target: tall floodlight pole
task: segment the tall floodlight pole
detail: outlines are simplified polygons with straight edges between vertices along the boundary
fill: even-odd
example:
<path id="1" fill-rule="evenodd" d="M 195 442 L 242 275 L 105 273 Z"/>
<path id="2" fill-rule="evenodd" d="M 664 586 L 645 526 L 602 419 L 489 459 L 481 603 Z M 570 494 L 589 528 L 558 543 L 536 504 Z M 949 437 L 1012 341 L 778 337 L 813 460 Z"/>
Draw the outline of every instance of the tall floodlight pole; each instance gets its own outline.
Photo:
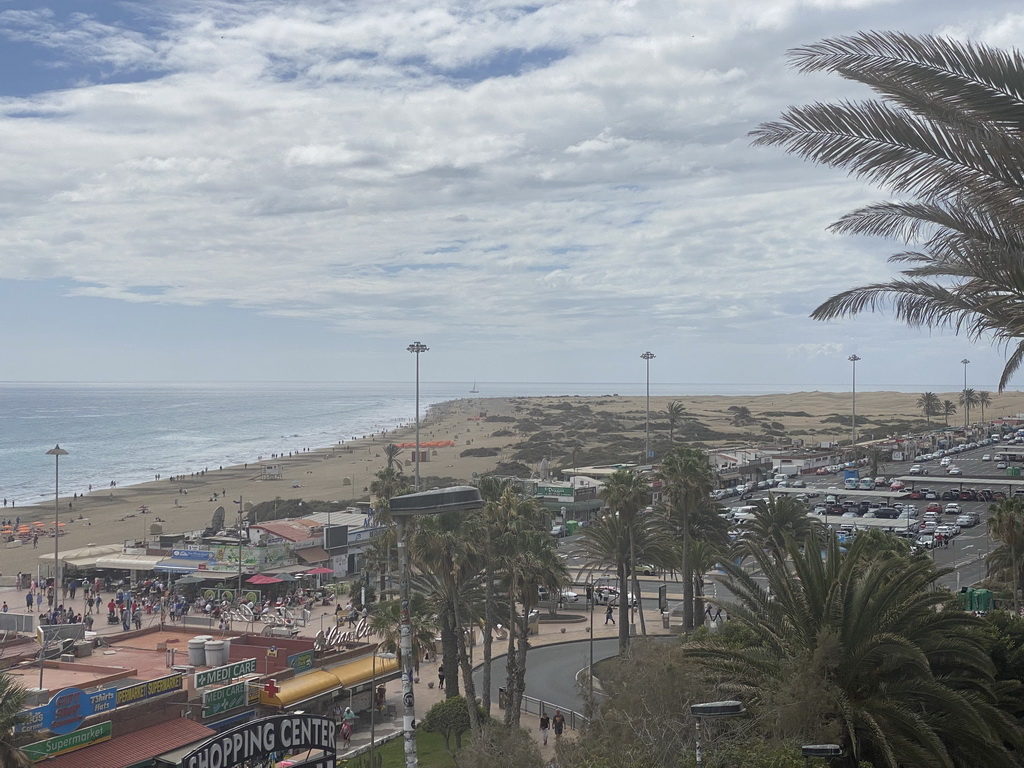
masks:
<path id="1" fill-rule="evenodd" d="M 645 447 L 644 464 L 650 460 L 650 361 L 656 357 L 651 351 L 645 351 L 640 357 L 646 361 L 646 409 L 645 432 Z"/>
<path id="2" fill-rule="evenodd" d="M 414 485 L 416 491 L 420 490 L 420 435 L 419 382 L 419 358 L 420 354 L 429 350 L 427 346 L 417 341 L 407 347 L 408 351 L 415 354 L 416 358 L 416 379 L 415 383 L 416 401 L 415 434 L 415 438 Z"/>
<path id="3" fill-rule="evenodd" d="M 967 367 L 971 361 L 965 358 L 960 361 L 964 368 L 963 406 L 964 410 L 964 420 L 965 438 L 968 426 L 969 412 L 969 405 L 967 399 Z"/>
<path id="4" fill-rule="evenodd" d="M 853 364 L 852 369 L 852 446 L 856 447 L 857 439 L 856 410 L 856 364 L 861 358 L 854 354 L 847 358 Z"/>
<path id="5" fill-rule="evenodd" d="M 243 498 L 240 494 L 240 498 L 233 503 L 238 505 L 239 510 L 238 525 L 238 589 L 237 604 L 241 602 L 243 591 L 242 543 L 242 519 L 244 507 L 243 506 Z"/>
<path id="6" fill-rule="evenodd" d="M 47 451 L 45 455 L 51 455 L 55 457 L 55 516 L 54 537 L 55 541 L 54 562 L 54 595 L 57 595 L 61 585 L 60 576 L 59 541 L 59 460 L 61 456 L 68 455 L 68 451 L 61 449 L 58 443 L 54 448 Z"/>

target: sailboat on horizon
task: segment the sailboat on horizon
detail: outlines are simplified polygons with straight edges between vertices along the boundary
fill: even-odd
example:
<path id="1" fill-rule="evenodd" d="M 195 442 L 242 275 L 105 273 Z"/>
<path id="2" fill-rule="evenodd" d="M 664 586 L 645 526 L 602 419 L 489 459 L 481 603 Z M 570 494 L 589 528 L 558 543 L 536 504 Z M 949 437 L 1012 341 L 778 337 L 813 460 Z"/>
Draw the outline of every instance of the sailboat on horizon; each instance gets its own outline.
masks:
<path id="1" fill-rule="evenodd" d="M 479 393 L 476 380 L 474 380 L 473 386 L 471 390 L 470 389 L 470 393 Z"/>

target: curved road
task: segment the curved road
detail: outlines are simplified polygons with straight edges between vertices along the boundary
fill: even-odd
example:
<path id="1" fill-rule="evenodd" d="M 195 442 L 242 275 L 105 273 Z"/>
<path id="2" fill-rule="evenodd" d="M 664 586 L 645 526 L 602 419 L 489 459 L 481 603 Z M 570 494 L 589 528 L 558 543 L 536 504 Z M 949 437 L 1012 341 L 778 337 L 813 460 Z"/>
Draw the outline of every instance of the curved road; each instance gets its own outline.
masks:
<path id="1" fill-rule="evenodd" d="M 527 654 L 526 695 L 556 706 L 582 712 L 583 702 L 577 687 L 576 674 L 590 664 L 590 640 L 532 647 Z M 618 638 L 603 638 L 593 640 L 594 663 L 618 653 Z M 492 673 L 491 700 L 496 704 L 498 700 L 498 687 L 505 683 L 505 654 L 492 660 Z M 478 667 L 474 672 L 474 680 L 479 692 L 482 685 L 482 673 Z"/>

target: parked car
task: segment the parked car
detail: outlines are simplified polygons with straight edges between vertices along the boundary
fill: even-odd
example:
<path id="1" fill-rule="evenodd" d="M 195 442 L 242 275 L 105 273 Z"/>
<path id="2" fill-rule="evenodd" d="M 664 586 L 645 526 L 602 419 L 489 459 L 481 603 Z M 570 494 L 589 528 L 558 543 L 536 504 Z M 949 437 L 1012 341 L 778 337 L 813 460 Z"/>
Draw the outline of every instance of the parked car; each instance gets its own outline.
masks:
<path id="1" fill-rule="evenodd" d="M 996 465 L 997 470 L 998 469 L 1006 469 L 1008 464 L 1004 461 L 999 461 Z"/>
<path id="2" fill-rule="evenodd" d="M 930 533 L 919 535 L 914 543 L 918 547 L 926 549 L 932 549 L 934 546 L 934 536 Z"/>
<path id="3" fill-rule="evenodd" d="M 956 524 L 965 527 L 972 527 L 980 523 L 980 517 L 977 513 L 971 512 L 959 514 L 956 520 Z"/>
<path id="4" fill-rule="evenodd" d="M 981 457 L 981 461 L 992 461 L 992 456 L 989 454 L 985 454 Z"/>
<path id="5" fill-rule="evenodd" d="M 950 465 L 947 469 L 947 474 L 954 476 L 958 476 L 963 474 L 962 469 L 958 466 L 954 465 Z"/>
<path id="6" fill-rule="evenodd" d="M 944 509 L 945 514 L 958 515 L 963 511 L 961 505 L 957 503 L 950 503 L 946 505 L 945 510 Z"/>
<path id="7" fill-rule="evenodd" d="M 936 501 L 928 504 L 926 508 L 926 513 L 942 513 L 942 507 L 940 503 Z"/>

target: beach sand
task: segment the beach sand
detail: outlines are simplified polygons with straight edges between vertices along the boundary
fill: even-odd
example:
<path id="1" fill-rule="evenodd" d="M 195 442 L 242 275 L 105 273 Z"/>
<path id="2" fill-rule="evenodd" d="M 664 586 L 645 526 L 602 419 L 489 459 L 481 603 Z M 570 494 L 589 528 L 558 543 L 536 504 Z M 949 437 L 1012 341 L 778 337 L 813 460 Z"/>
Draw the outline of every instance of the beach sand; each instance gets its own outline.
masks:
<path id="1" fill-rule="evenodd" d="M 80 498 L 59 500 L 60 520 L 68 522 L 59 544 L 62 552 L 92 544 L 110 544 L 145 538 L 155 518 L 162 517 L 165 534 L 205 529 L 217 507 L 224 506 L 230 520 L 239 497 L 247 504 L 280 499 L 333 500 L 347 504 L 356 499 L 366 500 L 373 475 L 387 464 L 382 447 L 391 442 L 414 442 L 414 429 L 411 425 L 388 433 L 267 461 L 284 466 L 282 479 L 262 479 L 260 464 L 215 468 L 200 476 L 185 476 L 173 482 L 164 479 L 130 487 L 100 488 Z M 553 470 L 574 465 L 583 466 L 595 460 L 638 461 L 645 436 L 645 398 L 609 395 L 598 397 L 487 398 L 462 399 L 433 406 L 421 422 L 421 443 L 452 440 L 455 446 L 431 449 L 430 461 L 420 466 L 423 487 L 470 481 L 475 476 L 493 472 L 500 463 L 520 464 L 535 472 L 544 456 Z M 651 397 L 651 445 L 660 455 L 669 448 L 669 427 L 664 411 L 671 400 L 683 404 L 685 415 L 674 431 L 675 445 L 697 442 L 704 446 L 743 445 L 764 437 L 766 427 L 811 444 L 849 439 L 851 402 L 849 393 L 804 392 L 750 397 Z M 917 394 L 887 392 L 857 393 L 857 413 L 860 436 L 882 438 L 893 424 L 910 421 L 924 428 L 924 421 L 916 407 Z M 18 571 L 35 572 L 40 557 L 53 552 L 53 538 L 40 538 L 38 545 L 0 548 L 0 572 L 8 579 Z M 1024 393 L 1009 392 L 996 395 L 984 414 L 987 420 L 1024 413 Z M 3 517 L 53 524 L 53 502 L 3 510 Z M 753 421 L 745 426 L 733 423 L 737 408 L 749 408 Z M 411 476 L 410 449 L 403 452 L 403 471 Z M 962 423 L 962 415 L 951 416 L 951 424 Z M 467 450 L 489 455 L 461 456 Z M 943 420 L 932 416 L 932 424 L 942 426 Z M 956 401 L 955 393 L 939 397 Z M 144 505 L 149 514 L 137 511 Z"/>

